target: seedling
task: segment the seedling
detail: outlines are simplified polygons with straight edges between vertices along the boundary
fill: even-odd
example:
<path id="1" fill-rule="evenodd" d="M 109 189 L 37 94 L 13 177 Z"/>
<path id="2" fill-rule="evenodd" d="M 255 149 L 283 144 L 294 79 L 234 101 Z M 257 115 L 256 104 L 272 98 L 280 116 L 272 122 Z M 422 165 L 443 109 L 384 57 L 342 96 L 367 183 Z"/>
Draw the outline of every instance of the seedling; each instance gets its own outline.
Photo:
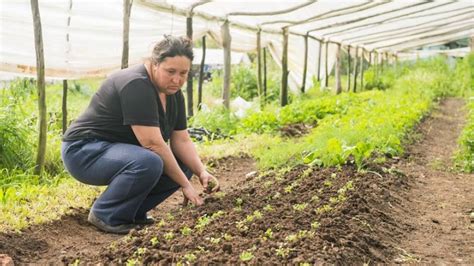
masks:
<path id="1" fill-rule="evenodd" d="M 320 198 L 316 195 L 315 195 L 311 198 L 311 202 L 316 203 L 320 201 Z"/>
<path id="2" fill-rule="evenodd" d="M 181 230 L 180 230 L 182 235 L 185 236 L 191 235 L 192 231 L 192 229 L 187 226 L 183 226 L 185 227 L 181 228 Z"/>
<path id="3" fill-rule="evenodd" d="M 300 212 L 304 210 L 308 205 L 308 203 L 304 203 L 300 204 L 297 204 L 293 205 L 293 208 L 295 211 L 299 211 Z"/>
<path id="4" fill-rule="evenodd" d="M 220 238 L 216 238 L 210 237 L 209 240 L 212 244 L 216 245 L 219 244 L 221 239 Z"/>
<path id="5" fill-rule="evenodd" d="M 173 232 L 169 232 L 165 234 L 164 233 L 164 238 L 169 241 L 173 239 L 174 238 L 174 234 Z"/>
<path id="6" fill-rule="evenodd" d="M 320 223 L 318 221 L 314 221 L 316 222 L 311 223 L 311 228 L 315 230 L 319 228 L 320 227 Z"/>
<path id="7" fill-rule="evenodd" d="M 263 210 L 269 212 L 273 211 L 274 210 L 272 206 L 270 204 L 266 204 L 268 205 L 264 206 Z"/>
<path id="8" fill-rule="evenodd" d="M 332 208 L 329 204 L 327 204 L 322 206 L 315 211 L 319 214 L 321 214 L 326 212 L 330 212 L 332 209 Z"/>
<path id="9" fill-rule="evenodd" d="M 226 193 L 221 191 L 219 191 L 214 194 L 216 198 L 221 199 L 225 197 L 226 195 Z"/>
<path id="10" fill-rule="evenodd" d="M 227 233 L 226 232 L 223 236 L 224 240 L 229 241 L 231 241 L 233 239 L 232 235 L 231 235 Z"/>
<path id="11" fill-rule="evenodd" d="M 192 262 L 191 263 L 195 261 L 196 261 L 197 257 L 192 253 L 188 253 L 184 255 L 184 259 L 188 262 Z"/>
<path id="12" fill-rule="evenodd" d="M 269 228 L 265 231 L 263 239 L 265 240 L 270 239 L 274 238 L 273 237 L 273 233 L 271 228 Z"/>
<path id="13" fill-rule="evenodd" d="M 292 249 L 288 248 L 289 247 L 284 247 L 280 246 L 277 250 L 276 248 L 276 255 L 283 258 L 287 258 Z"/>
<path id="14" fill-rule="evenodd" d="M 243 204 L 243 199 L 239 198 L 236 198 L 235 203 L 237 207 L 241 207 Z"/>
<path id="15" fill-rule="evenodd" d="M 253 256 L 252 252 L 247 251 L 243 251 L 240 255 L 239 257 L 241 261 L 245 262 L 248 261 L 252 260 L 254 258 L 254 254 Z"/>
<path id="16" fill-rule="evenodd" d="M 154 237 L 150 240 L 150 242 L 153 247 L 157 245 L 159 242 L 157 237 L 156 236 Z"/>

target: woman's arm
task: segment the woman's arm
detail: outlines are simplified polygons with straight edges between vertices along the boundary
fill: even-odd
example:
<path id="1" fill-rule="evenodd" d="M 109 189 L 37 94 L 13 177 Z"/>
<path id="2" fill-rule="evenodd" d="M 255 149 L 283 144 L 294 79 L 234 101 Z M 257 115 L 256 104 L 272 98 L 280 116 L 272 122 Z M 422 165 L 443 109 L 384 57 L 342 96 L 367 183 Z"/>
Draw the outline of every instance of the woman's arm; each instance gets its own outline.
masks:
<path id="1" fill-rule="evenodd" d="M 201 205 L 203 201 L 192 186 L 179 166 L 171 150 L 162 137 L 159 127 L 132 125 L 131 127 L 135 135 L 141 146 L 154 152 L 160 156 L 164 163 L 164 173 L 181 186 L 184 194 L 191 202 L 197 205 Z"/>
<path id="2" fill-rule="evenodd" d="M 206 190 L 208 186 L 208 184 L 212 179 L 216 184 L 217 186 L 212 188 L 213 191 L 217 191 L 219 188 L 218 184 L 217 179 L 208 172 L 205 167 L 202 163 L 199 157 L 193 142 L 190 138 L 187 130 L 174 130 L 170 138 L 171 148 L 175 156 L 185 164 L 195 175 L 199 177 L 201 183 Z"/>

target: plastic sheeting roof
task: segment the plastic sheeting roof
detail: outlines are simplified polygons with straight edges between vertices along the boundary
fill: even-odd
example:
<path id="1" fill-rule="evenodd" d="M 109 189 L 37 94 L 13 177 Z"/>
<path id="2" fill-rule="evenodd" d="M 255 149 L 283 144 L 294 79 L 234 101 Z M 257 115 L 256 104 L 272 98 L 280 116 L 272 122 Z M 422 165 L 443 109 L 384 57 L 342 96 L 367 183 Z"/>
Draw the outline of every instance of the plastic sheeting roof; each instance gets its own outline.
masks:
<path id="1" fill-rule="evenodd" d="M 254 51 L 256 47 L 256 30 L 261 29 L 262 45 L 268 48 L 272 56 L 279 62 L 282 54 L 282 27 L 289 27 L 289 52 L 290 88 L 301 87 L 304 55 L 304 35 L 309 35 L 308 45 L 308 76 L 317 75 L 320 40 L 330 41 L 327 55 L 322 48 L 321 57 L 321 76 L 324 77 L 324 59 L 328 57 L 328 70 L 332 70 L 337 50 L 336 42 L 341 43 L 344 50 L 347 45 L 365 48 L 365 56 L 373 50 L 395 54 L 412 50 L 426 45 L 437 44 L 474 36 L 474 4 L 473 0 L 449 1 L 409 1 L 405 0 L 383 1 L 341 0 L 297 1 L 248 0 L 240 1 L 221 0 L 205 1 L 181 0 L 177 1 L 159 0 L 134 0 L 132 8 L 130 22 L 129 64 L 138 63 L 148 56 L 154 43 L 162 38 L 163 34 L 186 35 L 186 16 L 193 15 L 193 38 L 197 39 L 206 34 L 221 43 L 221 26 L 227 18 L 230 22 L 231 46 L 234 51 Z M 120 67 L 122 48 L 123 0 L 44 0 L 39 1 L 43 32 L 46 73 L 47 77 L 72 78 L 102 75 Z M 30 74 L 35 73 L 36 63 L 31 9 L 29 0 L 2 0 L 0 8 L 0 71 Z M 307 78 L 307 86 L 311 86 L 311 78 Z"/>

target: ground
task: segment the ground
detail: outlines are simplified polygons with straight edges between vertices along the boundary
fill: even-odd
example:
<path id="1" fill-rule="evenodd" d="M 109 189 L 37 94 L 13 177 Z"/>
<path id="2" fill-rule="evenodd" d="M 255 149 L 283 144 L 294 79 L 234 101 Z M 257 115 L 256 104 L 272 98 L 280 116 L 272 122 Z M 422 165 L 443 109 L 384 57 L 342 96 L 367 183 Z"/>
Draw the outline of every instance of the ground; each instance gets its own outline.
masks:
<path id="1" fill-rule="evenodd" d="M 261 177 L 250 173 L 256 170 L 253 160 L 247 156 L 230 157 L 210 161 L 226 195 L 220 199 L 213 197 L 207 198 L 204 207 L 179 209 L 182 198 L 179 192 L 152 213 L 156 216 L 165 218 L 172 213 L 174 221 L 160 227 L 156 226 L 133 232 L 127 237 L 101 233 L 87 223 L 87 210 L 81 209 L 48 224 L 37 225 L 18 233 L 0 233 L 0 254 L 8 254 L 17 263 L 33 262 L 38 263 L 73 262 L 78 258 L 83 262 L 123 262 L 132 257 L 137 257 L 137 247 L 147 248 L 139 257 L 141 261 L 166 263 L 179 261 L 191 252 L 198 255 L 198 261 L 206 263 L 238 263 L 241 253 L 248 250 L 253 256 L 252 263 L 306 262 L 353 263 L 399 263 L 414 262 L 444 264 L 474 264 L 474 223 L 468 217 L 474 210 L 474 175 L 457 173 L 451 167 L 457 139 L 465 119 L 463 100 L 449 99 L 444 101 L 425 119 L 417 127 L 413 143 L 408 145 L 406 154 L 400 158 L 392 158 L 381 164 L 369 164 L 367 170 L 359 171 L 352 165 L 335 168 L 316 169 L 300 166 L 288 172 L 273 172 Z M 194 232 L 192 236 L 180 236 L 180 230 L 185 225 L 194 228 L 192 222 L 206 214 L 216 213 L 221 210 L 225 215 L 218 217 L 200 232 Z M 255 209 L 262 210 L 264 218 L 240 224 L 248 228 L 236 227 L 236 222 L 253 215 Z M 164 232 L 172 232 L 177 236 L 172 240 L 162 240 Z M 236 210 L 236 198 L 241 198 L 244 203 L 240 210 Z M 154 236 L 160 236 L 158 245 L 150 243 Z M 310 207 L 296 205 L 306 201 Z M 232 239 L 223 238 L 224 234 L 232 235 Z M 268 229 L 274 233 L 263 237 Z M 197 250 L 209 251 L 198 254 Z M 269 204 L 273 210 L 266 208 Z"/>

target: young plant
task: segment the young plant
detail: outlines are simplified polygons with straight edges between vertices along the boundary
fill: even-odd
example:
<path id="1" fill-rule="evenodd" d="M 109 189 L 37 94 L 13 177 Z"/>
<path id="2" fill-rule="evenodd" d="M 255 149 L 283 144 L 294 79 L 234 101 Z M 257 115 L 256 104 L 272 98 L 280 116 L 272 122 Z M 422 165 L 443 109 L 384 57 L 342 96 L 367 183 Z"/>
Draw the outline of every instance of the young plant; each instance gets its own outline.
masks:
<path id="1" fill-rule="evenodd" d="M 192 231 L 192 229 L 187 226 L 184 226 L 180 231 L 183 236 L 187 236 L 191 235 Z"/>
<path id="2" fill-rule="evenodd" d="M 252 260 L 254 258 L 254 254 L 253 256 L 252 252 L 248 251 L 243 251 L 240 255 L 239 257 L 241 261 L 246 262 Z"/>

